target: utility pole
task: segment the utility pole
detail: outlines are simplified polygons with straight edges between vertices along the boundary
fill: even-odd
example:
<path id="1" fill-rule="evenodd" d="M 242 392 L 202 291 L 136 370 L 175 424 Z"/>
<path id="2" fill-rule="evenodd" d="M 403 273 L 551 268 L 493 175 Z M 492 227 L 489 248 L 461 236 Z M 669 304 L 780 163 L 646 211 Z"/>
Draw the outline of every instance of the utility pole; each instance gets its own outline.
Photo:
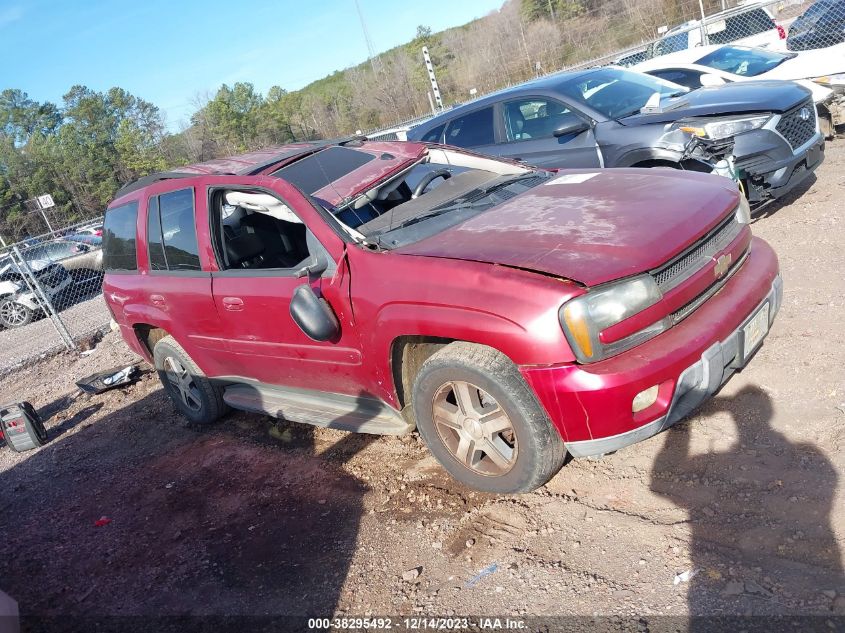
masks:
<path id="1" fill-rule="evenodd" d="M 552 0 L 548 0 L 548 3 L 550 14 L 552 21 L 555 21 L 555 13 L 553 7 Z"/>

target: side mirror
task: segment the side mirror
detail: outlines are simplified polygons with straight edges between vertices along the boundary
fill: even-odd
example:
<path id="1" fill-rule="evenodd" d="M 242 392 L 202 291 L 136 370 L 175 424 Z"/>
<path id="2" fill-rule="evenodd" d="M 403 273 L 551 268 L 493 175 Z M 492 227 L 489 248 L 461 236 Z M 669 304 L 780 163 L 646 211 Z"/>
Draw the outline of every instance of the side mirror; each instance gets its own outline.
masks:
<path id="1" fill-rule="evenodd" d="M 290 313 L 293 320 L 307 336 L 313 340 L 322 342 L 334 339 L 340 334 L 340 326 L 336 316 L 326 300 L 318 297 L 309 284 L 303 284 L 295 289 L 290 304 Z"/>
<path id="2" fill-rule="evenodd" d="M 715 87 L 723 85 L 727 83 L 723 78 L 717 75 L 708 73 L 701 75 L 700 82 L 702 87 Z"/>
<path id="3" fill-rule="evenodd" d="M 553 136 L 557 138 L 570 135 L 579 134 L 590 129 L 590 125 L 581 119 L 575 119 L 560 126 L 553 132 Z"/>

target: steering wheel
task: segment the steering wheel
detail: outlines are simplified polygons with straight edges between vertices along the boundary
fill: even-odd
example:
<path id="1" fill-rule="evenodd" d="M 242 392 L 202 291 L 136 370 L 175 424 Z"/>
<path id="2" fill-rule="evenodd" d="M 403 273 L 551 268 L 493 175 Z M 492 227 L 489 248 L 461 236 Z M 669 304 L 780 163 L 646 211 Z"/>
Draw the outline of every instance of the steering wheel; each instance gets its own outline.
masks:
<path id="1" fill-rule="evenodd" d="M 413 191 L 412 195 L 412 199 L 419 197 L 425 190 L 433 180 L 443 177 L 445 181 L 452 177 L 452 173 L 446 168 L 441 168 L 428 173 L 422 178 Z"/>

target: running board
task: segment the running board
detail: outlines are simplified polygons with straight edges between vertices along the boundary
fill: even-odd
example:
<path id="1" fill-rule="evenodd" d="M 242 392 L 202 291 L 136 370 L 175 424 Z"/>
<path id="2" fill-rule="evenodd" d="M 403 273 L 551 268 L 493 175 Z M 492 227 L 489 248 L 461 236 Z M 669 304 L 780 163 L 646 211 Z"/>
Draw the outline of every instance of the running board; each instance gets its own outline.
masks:
<path id="1" fill-rule="evenodd" d="M 265 414 L 274 417 L 316 426 L 353 432 L 386 435 L 405 435 L 415 428 L 405 420 L 401 413 L 378 399 L 368 396 L 354 396 L 280 387 L 261 384 L 240 384 L 226 386 L 222 398 L 228 405 L 236 409 Z"/>

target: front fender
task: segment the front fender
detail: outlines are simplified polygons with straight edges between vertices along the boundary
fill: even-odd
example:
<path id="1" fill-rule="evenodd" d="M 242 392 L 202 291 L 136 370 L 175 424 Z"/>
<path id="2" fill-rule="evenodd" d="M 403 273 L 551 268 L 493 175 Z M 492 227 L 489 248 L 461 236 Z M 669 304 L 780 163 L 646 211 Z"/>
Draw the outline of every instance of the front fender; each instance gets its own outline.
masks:
<path id="1" fill-rule="evenodd" d="M 505 317 L 479 309 L 432 304 L 408 303 L 391 303 L 378 312 L 369 349 L 371 351 L 381 397 L 396 405 L 396 391 L 391 364 L 393 348 L 397 340 L 403 337 L 415 336 L 464 341 L 484 345 L 498 350 L 518 365 L 531 364 L 555 359 L 568 358 L 571 354 L 559 324 L 556 310 L 551 310 L 534 321 L 530 331 L 518 323 Z"/>
<path id="2" fill-rule="evenodd" d="M 660 161 L 676 163 L 680 163 L 683 158 L 682 152 L 664 148 L 642 148 L 625 153 L 614 167 L 630 167 L 640 163 L 651 161 Z"/>

